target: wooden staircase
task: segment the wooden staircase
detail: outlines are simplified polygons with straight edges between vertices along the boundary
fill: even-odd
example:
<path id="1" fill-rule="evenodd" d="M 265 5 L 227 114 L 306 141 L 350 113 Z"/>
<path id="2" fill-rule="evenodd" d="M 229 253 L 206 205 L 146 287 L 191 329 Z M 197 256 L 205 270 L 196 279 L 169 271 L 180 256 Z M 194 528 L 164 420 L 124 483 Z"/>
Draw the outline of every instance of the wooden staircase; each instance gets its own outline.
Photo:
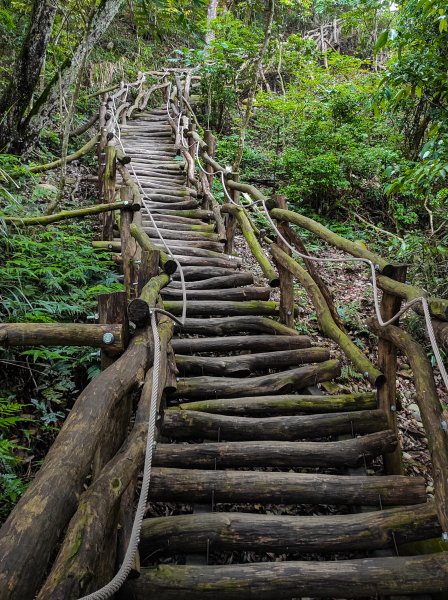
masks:
<path id="1" fill-rule="evenodd" d="M 128 580 L 121 592 L 121 598 L 146 599 L 292 600 L 298 598 L 375 598 L 387 596 L 448 593 L 448 566 L 442 554 L 406 556 L 403 545 L 440 536 L 441 532 L 434 505 L 427 502 L 423 478 L 381 475 L 381 457 L 395 449 L 398 442 L 377 402 L 375 392 L 326 396 L 317 391 L 316 385 L 339 376 L 340 363 L 308 338 L 274 321 L 280 307 L 270 299 L 270 287 L 254 285 L 254 278 L 238 257 L 225 255 L 223 240 L 214 230 L 213 214 L 201 207 L 196 191 L 189 188 L 175 147 L 165 108 L 139 114 L 122 129 L 122 143 L 145 195 L 141 221 L 152 242 L 162 248 L 158 230 L 183 268 L 188 302 L 186 325 L 176 327 L 172 343 L 178 371 L 177 383 L 166 391 L 164 414 L 159 427 L 159 440 L 154 454 L 149 501 L 152 514 L 170 514 L 145 519 L 140 544 L 141 571 L 138 577 Z M 165 309 L 176 315 L 182 314 L 182 290 L 178 271 L 161 293 Z M 158 227 L 149 219 L 150 210 Z"/>

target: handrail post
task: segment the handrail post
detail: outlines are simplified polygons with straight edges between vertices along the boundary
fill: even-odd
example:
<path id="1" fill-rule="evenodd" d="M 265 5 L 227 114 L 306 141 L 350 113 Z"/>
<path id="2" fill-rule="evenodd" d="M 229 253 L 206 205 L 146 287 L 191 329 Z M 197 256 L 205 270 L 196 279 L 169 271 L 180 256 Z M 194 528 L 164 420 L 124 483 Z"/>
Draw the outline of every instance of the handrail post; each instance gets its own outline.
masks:
<path id="1" fill-rule="evenodd" d="M 208 149 L 208 153 L 210 157 L 215 158 L 216 148 L 216 138 L 213 134 L 211 130 L 208 129 L 204 131 L 204 141 L 206 142 Z M 212 166 L 207 163 L 205 167 L 208 174 L 207 176 L 210 188 L 212 190 L 213 181 L 214 177 L 213 174 L 214 170 L 213 170 Z"/>
<path id="2" fill-rule="evenodd" d="M 234 249 L 234 239 L 236 227 L 236 219 L 233 214 L 227 214 L 226 227 L 226 236 L 227 240 L 225 246 L 225 252 L 229 255 L 233 253 Z M 240 192 L 234 189 L 230 191 L 232 199 L 235 204 L 240 204 Z M 240 177 L 239 173 L 232 173 L 231 175 L 232 179 L 236 182 L 240 182 Z"/>
<path id="3" fill-rule="evenodd" d="M 127 347 L 129 340 L 129 324 L 127 314 L 127 301 L 125 292 L 113 292 L 106 294 L 102 294 L 98 296 L 98 312 L 100 324 L 118 324 L 122 325 L 122 336 L 124 349 Z M 103 348 L 101 351 L 101 369 L 104 370 L 116 360 L 118 354 L 112 354 Z M 111 344 L 113 341 L 111 338 L 103 339 L 107 344 L 107 339 L 111 339 Z"/>
<path id="4" fill-rule="evenodd" d="M 107 106 L 104 98 L 100 105 L 99 114 L 99 127 L 100 139 L 97 148 L 98 172 L 98 195 L 97 202 L 100 203 L 103 201 L 104 169 L 104 151 L 107 144 L 107 137 L 106 120 Z"/>
<path id="5" fill-rule="evenodd" d="M 398 436 L 398 430 L 396 414 L 397 408 L 397 388 L 396 384 L 397 370 L 397 350 L 393 343 L 380 337 L 378 343 L 378 366 L 385 376 L 385 380 L 378 388 L 378 407 L 385 412 L 390 429 Z M 401 448 L 399 444 L 394 452 L 383 455 L 383 460 L 384 470 L 386 474 L 394 475 L 404 474 Z M 384 292 L 381 304 L 381 314 L 384 321 L 386 321 L 393 317 L 399 310 L 402 302 L 400 298 Z M 407 270 L 407 265 L 395 265 L 390 277 L 401 283 L 405 282 Z"/>
<path id="6" fill-rule="evenodd" d="M 113 203 L 115 199 L 116 177 L 116 148 L 112 139 L 108 139 L 107 145 L 105 149 L 105 157 L 104 180 L 103 186 L 104 198 L 105 203 Z M 113 240 L 113 215 L 110 211 L 103 214 L 103 223 L 102 240 Z M 109 138 L 111 134 L 107 134 Z"/>
<path id="7" fill-rule="evenodd" d="M 293 328 L 294 324 L 294 278 L 292 274 L 280 264 L 276 261 L 276 266 L 279 274 L 280 282 L 280 309 L 279 311 L 280 321 L 287 326 Z M 272 197 L 278 208 L 287 210 L 287 204 L 286 197 L 281 195 L 276 195 Z M 284 222 L 279 222 L 277 226 L 280 233 L 287 239 L 287 235 L 288 224 Z M 276 243 L 284 252 L 291 256 L 291 252 L 279 236 Z"/>
<path id="8" fill-rule="evenodd" d="M 137 279 L 137 265 L 135 261 L 137 258 L 137 245 L 130 232 L 130 226 L 134 217 L 134 212 L 132 209 L 132 194 L 129 186 L 123 186 L 120 190 L 120 197 L 122 201 L 126 201 L 130 204 L 121 210 L 120 219 L 120 232 L 121 242 L 122 264 L 124 283 L 126 294 L 129 300 L 135 297 L 135 291 Z"/>

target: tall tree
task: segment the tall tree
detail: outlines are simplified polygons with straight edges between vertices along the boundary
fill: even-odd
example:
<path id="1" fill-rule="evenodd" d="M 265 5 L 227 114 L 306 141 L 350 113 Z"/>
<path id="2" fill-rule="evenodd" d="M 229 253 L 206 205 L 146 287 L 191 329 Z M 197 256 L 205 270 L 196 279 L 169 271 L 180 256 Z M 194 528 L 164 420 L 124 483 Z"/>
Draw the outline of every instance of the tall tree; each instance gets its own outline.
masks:
<path id="1" fill-rule="evenodd" d="M 0 100 L 0 114 L 4 115 L 0 124 L 0 151 L 10 147 L 18 147 L 22 141 L 21 123 L 30 104 L 44 64 L 48 45 L 50 39 L 57 10 L 57 3 L 53 0 L 34 0 L 29 28 L 20 53 L 12 70 L 9 84 Z"/>

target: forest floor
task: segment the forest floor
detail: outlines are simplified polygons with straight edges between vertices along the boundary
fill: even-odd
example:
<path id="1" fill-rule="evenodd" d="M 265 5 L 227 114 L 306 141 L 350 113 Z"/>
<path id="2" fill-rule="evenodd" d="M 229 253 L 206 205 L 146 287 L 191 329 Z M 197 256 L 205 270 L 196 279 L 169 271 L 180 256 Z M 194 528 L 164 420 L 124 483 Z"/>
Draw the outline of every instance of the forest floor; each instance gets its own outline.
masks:
<path id="1" fill-rule="evenodd" d="M 365 269 L 348 263 L 335 266 L 334 263 L 326 263 L 320 273 L 332 293 L 338 312 L 342 318 L 349 335 L 374 364 L 377 360 L 377 338 L 370 333 L 366 325 L 366 320 L 374 314 L 372 287 L 368 274 Z M 405 357 L 399 355 L 398 362 L 397 392 L 399 397 L 397 417 L 405 471 L 407 475 L 422 475 L 425 479 L 429 498 L 433 497 L 433 478 L 427 438 L 421 421 L 420 412 L 415 400 L 415 390 L 412 373 Z M 319 386 L 329 393 L 359 392 L 371 389 L 370 385 L 361 374 L 356 372 L 335 343 L 322 335 L 318 329 L 316 315 L 304 289 L 296 285 L 295 300 L 299 308 L 299 316 L 294 327 L 302 334 L 310 335 L 315 343 L 330 349 L 332 356 L 342 362 L 342 372 L 335 385 Z M 242 236 L 236 236 L 235 247 L 238 254 L 243 257 L 244 265 L 255 274 L 258 284 L 263 285 L 263 275 L 258 264 L 249 250 Z M 327 247 L 313 252 L 317 256 L 343 259 L 344 254 L 336 249 Z M 439 373 L 436 367 L 435 377 L 441 399 L 448 403 L 448 396 Z M 279 300 L 280 292 L 276 288 L 271 295 L 272 300 Z M 404 321 L 414 318 L 405 316 Z"/>

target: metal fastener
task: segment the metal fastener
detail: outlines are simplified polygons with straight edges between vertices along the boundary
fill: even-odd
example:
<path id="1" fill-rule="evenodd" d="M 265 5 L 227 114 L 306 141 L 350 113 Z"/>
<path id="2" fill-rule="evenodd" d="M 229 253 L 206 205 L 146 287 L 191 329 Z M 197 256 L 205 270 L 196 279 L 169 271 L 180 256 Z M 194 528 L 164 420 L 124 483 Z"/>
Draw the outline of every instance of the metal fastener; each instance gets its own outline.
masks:
<path id="1" fill-rule="evenodd" d="M 115 337 L 113 333 L 111 332 L 107 332 L 103 334 L 103 338 L 102 338 L 104 343 L 109 345 L 113 343 L 115 341 Z"/>
<path id="2" fill-rule="evenodd" d="M 448 532 L 444 532 L 443 531 L 442 536 L 443 541 L 448 542 Z"/>
<path id="3" fill-rule="evenodd" d="M 390 406 L 390 410 L 393 412 L 396 412 L 397 408 L 395 404 L 393 404 Z"/>

